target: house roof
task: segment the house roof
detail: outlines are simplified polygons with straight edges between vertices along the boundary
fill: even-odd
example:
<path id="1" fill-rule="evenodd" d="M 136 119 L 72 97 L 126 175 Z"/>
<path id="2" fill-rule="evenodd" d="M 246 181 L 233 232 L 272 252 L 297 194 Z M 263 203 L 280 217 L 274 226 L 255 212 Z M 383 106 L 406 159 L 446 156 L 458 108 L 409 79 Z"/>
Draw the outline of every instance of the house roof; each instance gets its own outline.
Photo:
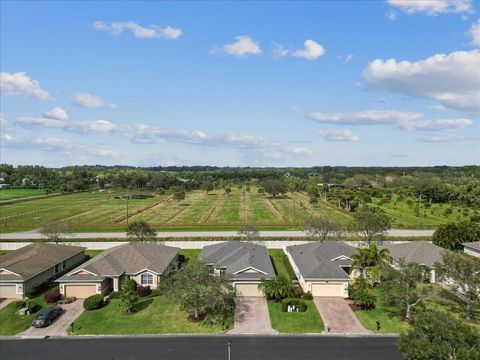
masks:
<path id="1" fill-rule="evenodd" d="M 20 276 L 2 275 L 0 279 L 7 280 L 15 279 L 20 280 L 26 280 L 53 267 L 58 264 L 84 251 L 84 247 L 44 243 L 33 243 L 10 253 L 0 256 L 0 269 L 3 268 Z"/>
<path id="2" fill-rule="evenodd" d="M 357 251 L 355 248 L 339 241 L 327 241 L 325 242 L 317 242 L 300 245 L 295 245 L 287 247 L 286 249 L 304 279 L 316 279 L 320 280 L 337 279 L 350 280 L 349 276 L 342 268 L 342 266 L 351 266 L 350 256 Z"/>
<path id="3" fill-rule="evenodd" d="M 259 280 L 264 278 L 269 279 L 274 277 L 275 273 L 267 250 L 265 246 L 255 244 L 247 242 L 237 241 L 229 241 L 207 246 L 202 249 L 198 259 L 209 264 L 213 264 L 216 268 L 221 267 L 225 267 L 227 276 L 233 280 Z"/>
<path id="4" fill-rule="evenodd" d="M 386 244 L 382 246 L 390 251 L 390 255 L 393 259 L 398 260 L 401 258 L 408 262 L 413 262 L 430 267 L 433 267 L 436 262 L 443 262 L 443 257 L 444 249 L 427 241 L 409 241 L 409 242 L 393 244 Z"/>
<path id="5" fill-rule="evenodd" d="M 80 278 L 84 280 L 98 280 L 107 276 L 119 276 L 123 274 L 135 274 L 143 270 L 147 269 L 156 273 L 161 274 L 165 271 L 177 254 L 180 248 L 166 246 L 152 243 L 127 243 L 106 250 L 60 278 L 58 282 L 67 281 L 80 280 Z M 92 274 L 75 274 L 82 270 Z"/>
<path id="6" fill-rule="evenodd" d="M 480 251 L 480 241 L 475 242 L 463 243 L 462 245 L 465 247 L 479 251 Z"/>

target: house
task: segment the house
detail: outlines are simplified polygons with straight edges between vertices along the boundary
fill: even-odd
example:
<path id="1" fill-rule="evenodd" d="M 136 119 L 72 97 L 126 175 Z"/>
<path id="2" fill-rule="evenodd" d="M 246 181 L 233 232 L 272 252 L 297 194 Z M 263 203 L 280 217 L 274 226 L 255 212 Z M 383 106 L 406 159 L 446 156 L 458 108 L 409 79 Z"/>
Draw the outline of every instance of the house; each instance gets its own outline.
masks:
<path id="1" fill-rule="evenodd" d="M 10 253 L 0 256 L 0 298 L 22 298 L 27 296 L 30 291 L 43 284 L 55 278 L 85 261 L 85 248 L 76 246 L 58 245 L 46 243 L 33 243 Z"/>
<path id="2" fill-rule="evenodd" d="M 60 285 L 60 293 L 66 297 L 85 298 L 95 294 L 106 295 L 112 291 L 119 291 L 124 280 L 128 278 L 134 279 L 139 285 L 157 288 L 162 278 L 178 265 L 178 254 L 179 248 L 165 246 L 152 243 L 128 243 L 108 249 L 56 280 Z"/>
<path id="3" fill-rule="evenodd" d="M 356 248 L 339 241 L 328 241 L 326 242 L 317 242 L 300 245 L 287 246 L 284 250 L 298 279 L 300 284 L 305 292 L 311 292 L 312 296 L 325 297 L 348 297 L 348 285 L 356 277 L 358 272 L 352 268 L 352 263 L 350 256 L 356 252 Z"/>
<path id="4" fill-rule="evenodd" d="M 464 253 L 475 257 L 480 258 L 480 241 L 476 241 L 478 242 L 473 242 L 465 243 L 461 244 L 464 246 Z"/>
<path id="5" fill-rule="evenodd" d="M 203 247 L 199 256 L 199 260 L 205 263 L 210 267 L 213 274 L 225 274 L 230 280 L 235 289 L 237 296 L 258 297 L 264 296 L 262 292 L 257 288 L 262 279 L 270 279 L 274 278 L 275 274 L 271 260 L 267 250 L 265 246 L 239 241 L 229 241 Z"/>
<path id="6" fill-rule="evenodd" d="M 443 254 L 446 250 L 427 241 L 409 241 L 409 242 L 393 244 L 386 244 L 382 246 L 390 251 L 391 265 L 395 267 L 395 265 L 402 258 L 407 262 L 414 262 L 427 267 L 430 269 L 429 280 L 430 283 L 436 283 L 435 263 L 443 263 Z"/>

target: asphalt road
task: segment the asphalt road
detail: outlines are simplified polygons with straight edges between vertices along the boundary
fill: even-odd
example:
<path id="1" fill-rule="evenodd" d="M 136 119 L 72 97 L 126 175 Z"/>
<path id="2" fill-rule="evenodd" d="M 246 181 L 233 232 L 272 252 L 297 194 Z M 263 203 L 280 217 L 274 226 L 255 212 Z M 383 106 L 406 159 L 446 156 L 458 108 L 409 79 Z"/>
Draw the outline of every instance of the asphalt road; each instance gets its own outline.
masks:
<path id="1" fill-rule="evenodd" d="M 187 238 L 210 237 L 223 237 L 238 236 L 237 231 L 157 231 L 157 238 L 169 238 L 176 237 Z M 67 238 L 76 239 L 90 239 L 127 238 L 126 233 L 122 232 L 107 233 L 105 232 L 100 232 L 98 233 L 73 233 L 68 235 Z M 402 237 L 408 237 L 433 236 L 434 230 L 393 229 L 392 229 L 387 232 L 387 236 Z M 0 234 L 0 239 L 11 240 L 26 240 L 41 239 L 42 235 L 36 231 L 27 231 L 29 232 L 6 233 Z M 304 237 L 308 235 L 303 231 L 260 231 L 260 237 Z"/>
<path id="2" fill-rule="evenodd" d="M 42 339 L 0 340 L 0 359 L 5 360 L 25 360 L 34 359 L 39 360 L 48 359 L 91 360 L 102 359 L 109 360 L 138 359 L 147 360 L 151 359 L 202 360 L 228 360 L 227 342 L 231 339 L 231 360 L 295 360 L 299 359 L 306 360 L 313 359 L 318 360 L 331 359 L 340 360 L 353 359 L 357 360 L 386 359 L 390 360 L 403 359 L 395 344 L 397 338 L 391 337 L 350 337 L 310 336 L 297 337 L 291 336 L 251 337 L 202 336 L 178 337 L 94 338 Z"/>

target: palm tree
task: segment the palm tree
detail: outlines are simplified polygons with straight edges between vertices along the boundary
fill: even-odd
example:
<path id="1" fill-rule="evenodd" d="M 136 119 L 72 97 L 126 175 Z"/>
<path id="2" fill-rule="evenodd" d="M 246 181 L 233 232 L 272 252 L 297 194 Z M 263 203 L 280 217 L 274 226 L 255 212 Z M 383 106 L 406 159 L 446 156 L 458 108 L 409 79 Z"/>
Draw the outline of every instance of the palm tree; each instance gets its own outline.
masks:
<path id="1" fill-rule="evenodd" d="M 371 243 L 369 247 L 358 248 L 357 253 L 350 256 L 353 262 L 353 267 L 359 269 L 362 277 L 366 277 L 366 269 L 369 269 L 372 276 L 372 281 L 375 285 L 376 279 L 379 275 L 379 271 L 381 267 L 389 261 L 389 250 L 384 248 L 385 249 L 379 249 L 375 243 Z"/>
<path id="2" fill-rule="evenodd" d="M 353 268 L 359 269 L 361 278 L 362 277 L 366 277 L 366 273 L 365 271 L 368 266 L 369 266 L 370 262 L 370 253 L 369 248 L 361 247 L 357 249 L 357 253 L 352 254 L 350 257 L 352 261 L 352 264 Z"/>
<path id="3" fill-rule="evenodd" d="M 283 276 L 279 276 L 275 278 L 270 280 L 266 279 L 262 279 L 258 287 L 269 299 L 273 299 L 277 302 L 284 298 L 293 296 L 293 286 L 290 280 Z"/>

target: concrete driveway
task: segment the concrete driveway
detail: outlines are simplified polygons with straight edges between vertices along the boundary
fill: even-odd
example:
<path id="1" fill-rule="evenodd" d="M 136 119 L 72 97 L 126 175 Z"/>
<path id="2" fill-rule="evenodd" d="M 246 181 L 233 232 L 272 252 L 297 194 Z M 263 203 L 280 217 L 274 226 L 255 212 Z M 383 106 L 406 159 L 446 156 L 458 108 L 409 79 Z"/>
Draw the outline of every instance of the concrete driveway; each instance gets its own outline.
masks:
<path id="1" fill-rule="evenodd" d="M 235 316 L 234 329 L 228 332 L 232 334 L 274 334 L 278 332 L 272 329 L 271 326 L 267 302 L 264 297 L 237 297 L 235 300 Z"/>
<path id="2" fill-rule="evenodd" d="M 325 324 L 327 324 L 330 328 L 330 333 L 355 334 L 370 334 L 371 332 L 363 327 L 344 298 L 330 297 L 314 297 L 314 302 Z"/>
<path id="3" fill-rule="evenodd" d="M 75 319 L 84 311 L 83 304 L 83 299 L 78 299 L 72 303 L 61 305 L 65 312 L 59 317 L 50 325 L 44 328 L 35 328 L 31 326 L 26 330 L 17 335 L 22 336 L 28 337 L 35 336 L 43 337 L 48 336 L 67 336 L 66 330 Z"/>

